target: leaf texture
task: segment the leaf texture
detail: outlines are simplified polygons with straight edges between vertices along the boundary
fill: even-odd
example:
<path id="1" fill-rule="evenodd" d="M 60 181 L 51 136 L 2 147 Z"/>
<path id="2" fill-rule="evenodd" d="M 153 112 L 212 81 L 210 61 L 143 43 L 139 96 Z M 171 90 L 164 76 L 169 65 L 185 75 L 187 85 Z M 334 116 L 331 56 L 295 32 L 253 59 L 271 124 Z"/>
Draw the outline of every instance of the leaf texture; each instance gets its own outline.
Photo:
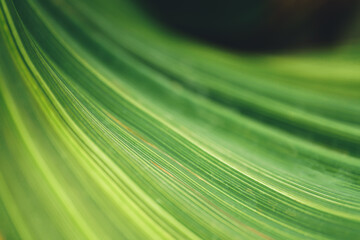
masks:
<path id="1" fill-rule="evenodd" d="M 237 55 L 187 40 L 168 32 L 152 20 L 129 0 L 0 0 L 0 231 L 3 239 L 360 239 L 360 48 L 357 42 L 340 46 L 334 49 L 281 55 Z"/>

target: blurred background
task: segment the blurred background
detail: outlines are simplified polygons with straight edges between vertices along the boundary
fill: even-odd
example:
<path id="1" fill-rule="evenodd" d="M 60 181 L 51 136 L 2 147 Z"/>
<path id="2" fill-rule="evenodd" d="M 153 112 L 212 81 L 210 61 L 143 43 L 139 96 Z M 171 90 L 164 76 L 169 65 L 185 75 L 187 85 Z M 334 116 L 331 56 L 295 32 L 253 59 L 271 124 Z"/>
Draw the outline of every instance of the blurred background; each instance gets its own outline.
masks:
<path id="1" fill-rule="evenodd" d="M 198 40 L 224 47 L 244 51 L 278 51 L 326 47 L 332 46 L 344 41 L 349 41 L 359 37 L 359 11 L 360 0 L 224 0 L 220 1 L 216 0 L 211 1 L 201 0 L 176 0 L 172 1 L 164 0 L 137 0 L 140 6 L 157 21 L 170 30 Z"/>

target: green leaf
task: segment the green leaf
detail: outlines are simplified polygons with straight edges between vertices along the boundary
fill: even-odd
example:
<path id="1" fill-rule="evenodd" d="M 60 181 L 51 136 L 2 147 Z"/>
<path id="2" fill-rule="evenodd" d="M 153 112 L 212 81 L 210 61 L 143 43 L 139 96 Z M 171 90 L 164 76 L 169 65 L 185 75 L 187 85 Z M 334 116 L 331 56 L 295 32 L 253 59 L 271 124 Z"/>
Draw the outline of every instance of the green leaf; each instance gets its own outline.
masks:
<path id="1" fill-rule="evenodd" d="M 0 0 L 0 238 L 9 239 L 360 239 L 360 49 L 358 43 L 348 44 L 329 50 L 315 50 L 305 53 L 255 55 L 231 53 L 185 39 L 166 31 L 128 0 Z"/>

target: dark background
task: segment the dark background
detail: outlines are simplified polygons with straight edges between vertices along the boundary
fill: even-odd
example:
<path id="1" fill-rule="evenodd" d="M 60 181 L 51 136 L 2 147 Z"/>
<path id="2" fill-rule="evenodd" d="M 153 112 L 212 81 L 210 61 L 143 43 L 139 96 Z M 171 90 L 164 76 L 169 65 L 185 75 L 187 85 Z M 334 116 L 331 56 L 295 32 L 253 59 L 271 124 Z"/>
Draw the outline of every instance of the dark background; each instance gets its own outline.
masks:
<path id="1" fill-rule="evenodd" d="M 220 1 L 188 0 L 138 0 L 141 6 L 160 23 L 171 30 L 199 40 L 229 48 L 250 51 L 273 51 L 331 46 L 346 38 L 346 34 L 359 11 L 359 0 L 224 0 Z"/>

